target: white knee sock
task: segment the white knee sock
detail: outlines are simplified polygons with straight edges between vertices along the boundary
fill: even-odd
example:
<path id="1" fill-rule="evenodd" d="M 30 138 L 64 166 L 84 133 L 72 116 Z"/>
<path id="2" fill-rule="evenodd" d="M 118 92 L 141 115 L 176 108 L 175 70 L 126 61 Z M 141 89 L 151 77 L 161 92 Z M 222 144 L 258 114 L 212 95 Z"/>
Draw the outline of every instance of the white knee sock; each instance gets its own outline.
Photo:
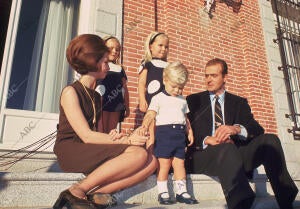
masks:
<path id="1" fill-rule="evenodd" d="M 187 193 L 186 182 L 186 180 L 184 179 L 180 180 L 175 180 L 175 184 L 176 194 L 180 195 L 180 194 L 184 193 L 183 196 L 183 197 L 188 198 L 192 197 Z"/>
<path id="2" fill-rule="evenodd" d="M 165 193 L 161 195 L 163 196 L 161 197 L 165 198 L 169 198 L 167 183 L 167 179 L 166 181 L 157 181 L 158 194 Z"/>

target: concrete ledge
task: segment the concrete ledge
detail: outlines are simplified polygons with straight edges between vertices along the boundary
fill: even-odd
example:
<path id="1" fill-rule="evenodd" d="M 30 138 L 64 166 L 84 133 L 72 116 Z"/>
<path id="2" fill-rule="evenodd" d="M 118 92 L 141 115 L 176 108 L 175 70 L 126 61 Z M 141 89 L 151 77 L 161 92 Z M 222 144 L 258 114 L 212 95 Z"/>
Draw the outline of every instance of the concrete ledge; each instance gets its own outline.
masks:
<path id="1" fill-rule="evenodd" d="M 43 153 L 35 158 L 26 159 L 7 169 L 0 168 L 0 208 L 26 208 L 24 207 L 32 208 L 41 207 L 48 208 L 52 206 L 61 192 L 66 189 L 74 183 L 86 177 L 80 173 L 63 173 L 60 169 L 53 154 L 45 154 Z M 187 176 L 188 190 L 195 198 L 201 202 L 207 202 L 207 207 L 202 207 L 215 209 L 222 208 L 226 208 L 223 192 L 217 178 L 209 177 L 205 175 L 198 175 L 192 174 Z M 143 182 L 130 188 L 121 191 L 115 194 L 120 204 L 143 205 L 153 205 L 157 204 L 157 197 L 156 178 L 154 174 Z M 270 199 L 270 195 L 274 195 L 265 175 L 262 166 L 255 173 L 253 181 L 250 184 L 259 199 Z M 172 175 L 170 175 L 168 184 L 170 193 L 174 198 Z M 300 187 L 300 179 L 294 179 L 299 189 Z M 274 208 L 265 207 L 255 207 L 255 209 L 259 209 Z M 275 199 L 271 197 L 274 206 Z M 298 194 L 298 199 L 300 199 L 300 195 Z M 212 203 L 218 203 L 217 206 Z M 208 207 L 211 203 L 212 207 Z"/>
<path id="2" fill-rule="evenodd" d="M 59 194 L 59 193 L 67 188 L 72 184 L 84 178 L 84 175 L 79 173 L 53 173 L 31 172 L 26 173 L 6 172 L 0 172 L 0 194 L 2 198 L 0 198 L 0 206 L 5 207 L 14 207 L 47 206 L 52 206 Z M 115 195 L 120 203 L 137 204 L 152 204 L 157 202 L 156 176 L 152 175 L 143 182 L 137 185 L 119 192 L 115 194 Z M 206 199 L 222 200 L 224 198 L 220 184 L 214 180 L 204 175 L 188 175 L 188 189 L 197 199 L 201 200 Z M 168 184 L 171 195 L 172 194 L 173 188 L 172 176 L 170 175 Z"/>
<path id="3" fill-rule="evenodd" d="M 12 207 L 47 206 L 51 206 L 54 202 L 58 196 L 60 192 L 64 190 L 73 183 L 85 177 L 81 174 L 77 174 L 69 173 L 71 174 L 61 173 L 5 173 L 1 172 L 0 175 L 0 196 L 1 194 L 0 205 L 2 207 Z"/>
<path id="4" fill-rule="evenodd" d="M 0 207 L 28 207 L 45 206 L 45 207 L 53 205 L 59 194 L 72 184 L 84 178 L 84 175 L 79 173 L 31 172 L 26 173 L 10 172 L 0 172 L 0 193 L 1 197 L 0 202 Z M 115 194 L 115 195 L 120 203 L 135 204 L 152 204 L 157 203 L 157 197 L 156 178 L 153 174 L 143 182 L 130 188 L 121 191 Z M 224 196 L 220 184 L 214 179 L 204 175 L 196 175 L 188 175 L 188 191 L 197 199 L 201 201 L 214 200 L 224 200 Z M 265 178 L 257 178 L 251 185 L 256 191 L 258 197 L 264 197 L 269 195 L 266 191 L 270 190 Z M 168 184 L 170 192 L 174 197 L 172 175 L 170 175 Z"/>

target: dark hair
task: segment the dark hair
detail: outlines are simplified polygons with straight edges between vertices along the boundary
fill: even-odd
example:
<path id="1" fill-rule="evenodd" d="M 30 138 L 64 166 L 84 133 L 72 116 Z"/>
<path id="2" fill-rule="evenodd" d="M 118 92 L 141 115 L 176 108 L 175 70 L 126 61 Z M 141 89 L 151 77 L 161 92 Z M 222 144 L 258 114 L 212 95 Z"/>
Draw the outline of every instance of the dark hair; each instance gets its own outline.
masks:
<path id="1" fill-rule="evenodd" d="M 222 68 L 222 75 L 224 75 L 228 74 L 228 68 L 227 63 L 223 60 L 219 58 L 215 58 L 210 60 L 206 63 L 205 67 L 206 69 L 206 67 L 215 65 L 220 64 Z"/>
<path id="2" fill-rule="evenodd" d="M 92 34 L 84 34 L 78 36 L 71 40 L 68 47 L 66 51 L 66 56 L 68 61 L 72 68 L 80 74 L 86 74 L 89 72 L 93 72 L 97 71 L 97 63 L 104 55 L 106 53 L 109 51 L 105 44 L 105 42 L 99 36 Z"/>

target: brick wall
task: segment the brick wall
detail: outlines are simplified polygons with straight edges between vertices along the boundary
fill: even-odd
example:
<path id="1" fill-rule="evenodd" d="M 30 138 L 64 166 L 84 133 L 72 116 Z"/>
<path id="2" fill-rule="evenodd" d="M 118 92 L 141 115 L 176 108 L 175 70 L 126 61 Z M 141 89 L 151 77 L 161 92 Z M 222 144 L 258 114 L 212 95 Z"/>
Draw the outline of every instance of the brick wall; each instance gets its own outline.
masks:
<path id="1" fill-rule="evenodd" d="M 212 19 L 203 11 L 204 5 L 204 0 L 157 0 L 157 20 L 158 30 L 167 33 L 170 39 L 170 47 L 168 61 L 173 61 L 178 60 L 183 62 L 188 68 L 190 72 L 190 78 L 183 95 L 205 90 L 203 68 L 206 62 L 211 58 L 218 57 L 226 60 L 229 67 L 229 77 L 226 90 L 247 98 L 252 108 L 253 113 L 257 119 L 266 130 L 266 132 L 277 133 L 277 124 L 276 124 L 269 71 L 267 64 L 260 16 L 259 11 L 258 2 L 254 0 L 243 1 L 243 5 L 238 13 L 233 12 L 232 7 L 228 7 L 225 3 L 217 3 Z M 144 53 L 144 41 L 148 34 L 155 29 L 155 13 L 154 0 L 142 0 L 138 1 L 130 0 L 124 0 L 124 31 L 123 54 L 123 62 L 129 81 L 128 85 L 130 94 L 130 106 L 131 112 L 130 117 L 125 120 L 122 125 L 122 129 L 128 129 L 138 126 L 141 122 L 142 116 L 138 110 L 138 93 L 137 89 L 138 81 L 138 68 Z"/>

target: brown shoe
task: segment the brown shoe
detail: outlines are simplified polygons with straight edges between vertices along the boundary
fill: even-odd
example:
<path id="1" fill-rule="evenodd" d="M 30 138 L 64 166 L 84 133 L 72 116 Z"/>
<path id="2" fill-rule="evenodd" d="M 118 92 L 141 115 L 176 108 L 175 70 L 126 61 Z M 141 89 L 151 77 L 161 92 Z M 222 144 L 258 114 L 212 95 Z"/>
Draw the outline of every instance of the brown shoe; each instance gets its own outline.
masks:
<path id="1" fill-rule="evenodd" d="M 96 208 L 93 204 L 93 203 L 85 199 L 79 198 L 73 195 L 69 190 L 62 191 L 59 197 L 55 203 L 53 207 L 53 209 L 60 209 L 64 207 L 65 205 L 67 208 L 78 209 L 96 209 Z"/>

